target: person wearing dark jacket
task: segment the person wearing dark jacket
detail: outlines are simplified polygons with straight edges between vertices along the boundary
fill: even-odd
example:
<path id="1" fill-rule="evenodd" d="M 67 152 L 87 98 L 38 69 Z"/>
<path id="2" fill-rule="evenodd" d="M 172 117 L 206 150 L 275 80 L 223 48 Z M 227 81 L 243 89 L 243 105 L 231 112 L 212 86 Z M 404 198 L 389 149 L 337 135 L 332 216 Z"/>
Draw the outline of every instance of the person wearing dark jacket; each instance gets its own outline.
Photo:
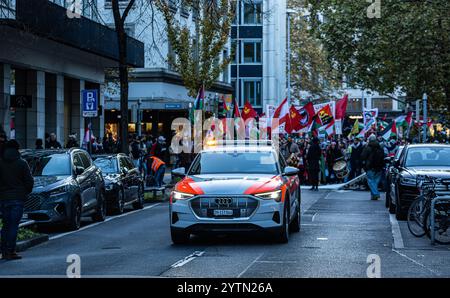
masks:
<path id="1" fill-rule="evenodd" d="M 9 260 L 13 260 L 22 258 L 16 252 L 16 243 L 19 223 L 23 215 L 24 203 L 28 196 L 32 192 L 34 181 L 30 169 L 26 161 L 21 158 L 19 151 L 19 143 L 15 140 L 10 140 L 4 144 L 3 154 L 0 159 L 0 208 L 2 215 L 1 246 L 2 259 Z"/>
<path id="2" fill-rule="evenodd" d="M 322 152 L 320 147 L 319 144 L 319 139 L 315 137 L 312 141 L 312 144 L 309 149 L 306 157 L 308 165 L 308 173 L 310 182 L 312 186 L 311 190 L 315 190 L 318 191 L 319 176 L 320 170 L 320 161 Z"/>
<path id="3" fill-rule="evenodd" d="M 349 149 L 351 150 L 350 155 L 350 171 L 348 179 L 350 180 L 357 177 L 361 175 L 362 168 L 361 155 L 364 146 L 363 145 L 360 138 L 356 137 L 353 144 L 351 145 Z"/>
<path id="4" fill-rule="evenodd" d="M 385 164 L 384 159 L 385 158 L 384 151 L 377 140 L 376 136 L 373 134 L 368 138 L 369 142 L 364 148 L 361 155 L 361 159 L 367 176 L 367 182 L 369 186 L 371 193 L 371 200 L 377 200 L 380 198 L 380 194 L 378 190 L 378 186 L 380 182 Z"/>

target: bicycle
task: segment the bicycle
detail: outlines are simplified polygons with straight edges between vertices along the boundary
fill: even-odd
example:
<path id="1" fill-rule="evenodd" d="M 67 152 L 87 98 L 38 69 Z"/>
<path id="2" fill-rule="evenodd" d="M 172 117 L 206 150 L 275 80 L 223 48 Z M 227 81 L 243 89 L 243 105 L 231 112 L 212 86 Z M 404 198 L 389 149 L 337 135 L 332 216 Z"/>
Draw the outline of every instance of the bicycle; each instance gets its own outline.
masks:
<path id="1" fill-rule="evenodd" d="M 431 206 L 434 199 L 438 197 L 435 191 L 436 185 L 441 181 L 439 178 L 431 177 L 424 175 L 418 175 L 416 178 L 416 185 L 419 189 L 420 193 L 416 200 L 411 205 L 408 211 L 407 222 L 409 231 L 416 237 L 422 237 L 426 235 L 431 238 Z M 450 209 L 449 207 L 450 203 L 446 202 L 438 202 L 435 205 L 434 211 L 435 213 L 435 230 L 436 242 L 443 244 L 450 244 Z"/>

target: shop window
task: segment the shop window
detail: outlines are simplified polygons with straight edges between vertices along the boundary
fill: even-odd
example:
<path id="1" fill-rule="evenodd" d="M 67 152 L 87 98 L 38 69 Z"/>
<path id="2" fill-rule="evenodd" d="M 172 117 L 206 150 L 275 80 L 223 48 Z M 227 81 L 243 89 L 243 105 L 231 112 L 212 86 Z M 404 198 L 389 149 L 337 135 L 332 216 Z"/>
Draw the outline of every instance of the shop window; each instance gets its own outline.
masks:
<path id="1" fill-rule="evenodd" d="M 163 133 L 164 129 L 164 124 L 162 123 L 158 123 L 158 133 L 161 133 L 159 134 Z"/>

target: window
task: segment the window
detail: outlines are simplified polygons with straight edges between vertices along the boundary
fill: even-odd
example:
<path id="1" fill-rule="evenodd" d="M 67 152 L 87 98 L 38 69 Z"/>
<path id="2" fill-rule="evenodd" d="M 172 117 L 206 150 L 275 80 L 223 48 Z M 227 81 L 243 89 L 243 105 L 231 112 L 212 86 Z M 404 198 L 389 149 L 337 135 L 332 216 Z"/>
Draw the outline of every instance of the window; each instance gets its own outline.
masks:
<path id="1" fill-rule="evenodd" d="M 26 158 L 33 176 L 61 176 L 70 175 L 70 161 L 67 154 L 53 154 L 49 155 L 40 157 L 31 156 Z"/>
<path id="2" fill-rule="evenodd" d="M 248 2 L 248 3 L 244 2 L 243 7 L 244 5 L 243 14 L 244 14 L 243 19 L 244 24 L 261 24 L 262 22 L 262 3 L 252 3 L 253 1 L 252 2 Z"/>
<path id="3" fill-rule="evenodd" d="M 81 159 L 80 154 L 74 154 L 73 158 L 73 162 L 75 169 L 76 167 L 80 167 L 84 169 L 85 169 L 85 168 Z"/>
<path id="4" fill-rule="evenodd" d="M 244 63 L 261 63 L 261 56 L 262 58 L 261 51 L 262 49 L 260 40 L 257 42 L 244 42 L 243 47 L 244 48 L 243 53 L 243 59 L 242 59 Z"/>
<path id="5" fill-rule="evenodd" d="M 260 107 L 261 105 L 262 100 L 261 91 L 261 82 L 262 81 L 259 80 L 255 81 L 244 81 L 243 84 L 243 98 L 244 102 L 247 101 L 254 107 Z"/>
<path id="6" fill-rule="evenodd" d="M 231 63 L 233 64 L 237 64 L 236 56 L 237 44 L 235 39 L 231 41 Z M 240 64 L 240 61 L 239 62 Z"/>
<path id="7" fill-rule="evenodd" d="M 91 160 L 89 156 L 87 154 L 83 153 L 79 153 L 81 160 L 83 164 L 83 167 L 86 169 L 90 167 L 91 165 Z"/>
<path id="8" fill-rule="evenodd" d="M 180 9 L 181 16 L 185 17 L 185 18 L 189 17 L 189 10 L 187 5 L 186 0 L 181 0 Z"/>

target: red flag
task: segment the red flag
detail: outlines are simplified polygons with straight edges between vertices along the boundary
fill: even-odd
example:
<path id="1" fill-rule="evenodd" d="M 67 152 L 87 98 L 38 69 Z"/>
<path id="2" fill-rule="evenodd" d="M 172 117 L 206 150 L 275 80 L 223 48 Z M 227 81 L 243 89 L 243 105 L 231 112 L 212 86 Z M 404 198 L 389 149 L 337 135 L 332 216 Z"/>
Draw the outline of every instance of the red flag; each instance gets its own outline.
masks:
<path id="1" fill-rule="evenodd" d="M 314 106 L 312 102 L 309 102 L 298 111 L 300 118 L 298 122 L 299 126 L 299 128 L 295 130 L 300 130 L 310 126 L 313 120 L 315 113 L 315 111 Z"/>
<path id="2" fill-rule="evenodd" d="M 284 123 L 287 123 L 289 119 L 290 121 L 289 114 L 289 108 L 287 98 L 285 98 L 280 105 L 276 110 L 271 120 L 272 124 L 271 126 L 274 131 L 277 127 L 276 125 L 274 128 L 273 119 L 278 119 L 278 126 L 279 126 Z"/>
<path id="3" fill-rule="evenodd" d="M 335 113 L 335 119 L 339 120 L 345 118 L 346 111 L 347 109 L 348 99 L 348 95 L 346 94 L 342 99 L 336 102 Z"/>
<path id="4" fill-rule="evenodd" d="M 239 118 L 241 117 L 241 113 L 240 113 L 238 104 L 235 98 L 234 103 L 234 118 Z"/>
<path id="5" fill-rule="evenodd" d="M 242 116 L 243 120 L 245 121 L 250 118 L 255 118 L 257 116 L 257 112 L 253 109 L 252 105 L 247 101 L 246 102 L 243 109 Z"/>

